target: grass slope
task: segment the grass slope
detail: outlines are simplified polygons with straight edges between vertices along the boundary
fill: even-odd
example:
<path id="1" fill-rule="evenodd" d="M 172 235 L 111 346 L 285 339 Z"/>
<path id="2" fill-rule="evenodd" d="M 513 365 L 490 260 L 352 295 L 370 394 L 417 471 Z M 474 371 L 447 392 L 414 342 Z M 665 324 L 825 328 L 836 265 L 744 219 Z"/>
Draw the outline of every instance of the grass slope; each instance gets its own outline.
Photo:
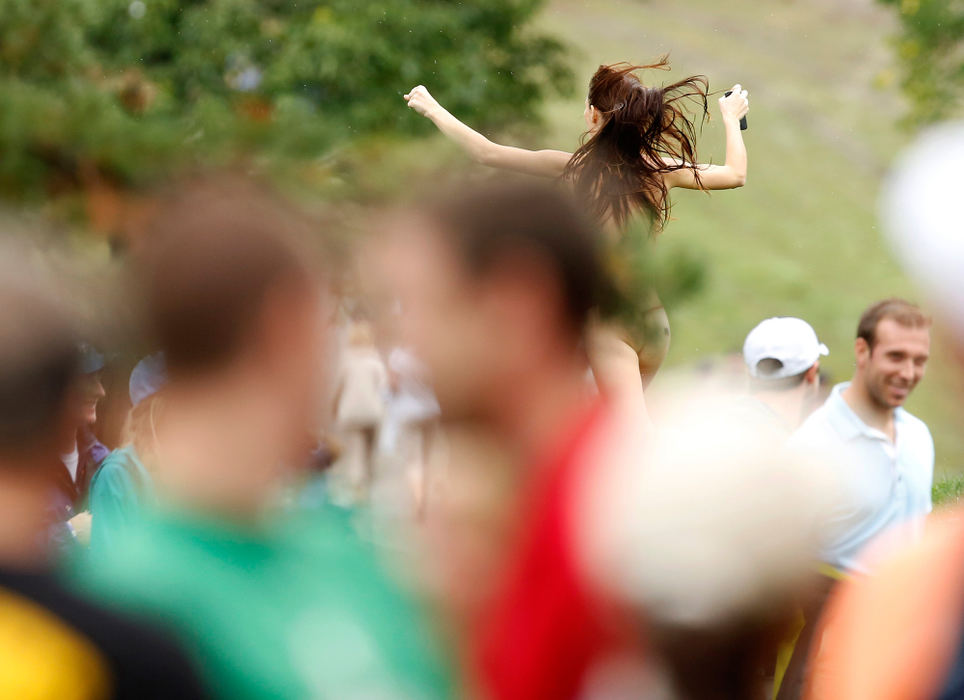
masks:
<path id="1" fill-rule="evenodd" d="M 748 186 L 738 191 L 713 193 L 675 192 L 674 216 L 659 245 L 686 247 L 705 261 L 709 275 L 702 294 L 669 310 L 674 336 L 667 367 L 682 366 L 709 355 L 737 351 L 750 328 L 768 315 L 796 315 L 809 320 L 832 350 L 824 365 L 838 381 L 849 378 L 852 368 L 852 346 L 857 317 L 869 303 L 888 295 L 918 296 L 881 241 L 876 211 L 881 181 L 893 156 L 912 138 L 895 127 L 904 106 L 893 84 L 895 72 L 890 51 L 891 16 L 869 0 L 803 0 L 761 3 L 756 0 L 690 0 L 686 2 L 614 0 L 552 0 L 539 22 L 577 47 L 572 63 L 582 84 L 599 64 L 625 60 L 642 63 L 670 51 L 673 72 L 650 74 L 653 81 L 666 81 L 694 73 L 706 74 L 714 91 L 740 82 L 751 91 L 750 128 L 745 134 L 750 160 Z M 930 425 L 936 442 L 938 475 L 964 471 L 964 446 L 956 371 L 938 346 L 927 376 L 907 406 Z M 548 129 L 538 146 L 571 148 L 581 134 L 584 87 L 576 95 L 547 105 Z M 724 154 L 722 129 L 717 117 L 705 127 L 700 159 L 721 162 Z"/>

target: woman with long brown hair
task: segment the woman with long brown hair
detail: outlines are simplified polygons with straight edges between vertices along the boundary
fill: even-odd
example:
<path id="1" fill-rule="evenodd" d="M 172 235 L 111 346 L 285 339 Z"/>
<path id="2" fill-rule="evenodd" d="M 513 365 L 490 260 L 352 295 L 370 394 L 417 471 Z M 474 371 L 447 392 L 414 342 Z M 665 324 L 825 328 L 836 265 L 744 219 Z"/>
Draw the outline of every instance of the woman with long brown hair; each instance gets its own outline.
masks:
<path id="1" fill-rule="evenodd" d="M 671 206 L 669 190 L 675 188 L 710 190 L 740 188 L 746 181 L 747 157 L 739 122 L 748 112 L 748 93 L 738 84 L 718 101 L 726 133 L 726 157 L 723 165 L 701 164 L 696 156 L 696 127 L 707 115 L 708 80 L 702 76 L 693 76 L 665 86 L 645 85 L 635 71 L 650 69 L 669 69 L 665 56 L 655 64 L 643 66 L 617 64 L 600 66 L 590 81 L 584 116 L 587 128 L 575 153 L 558 150 L 530 150 L 497 144 L 464 124 L 443 108 L 422 85 L 404 95 L 409 107 L 432 121 L 477 162 L 498 168 L 570 181 L 600 224 L 618 237 L 634 214 L 642 214 L 652 221 L 654 234 L 660 232 L 668 219 Z M 644 380 L 650 378 L 661 365 L 669 346 L 669 325 L 665 312 L 654 293 L 646 303 L 645 326 L 657 330 L 637 353 Z M 689 118 L 685 104 L 696 105 L 700 121 Z"/>

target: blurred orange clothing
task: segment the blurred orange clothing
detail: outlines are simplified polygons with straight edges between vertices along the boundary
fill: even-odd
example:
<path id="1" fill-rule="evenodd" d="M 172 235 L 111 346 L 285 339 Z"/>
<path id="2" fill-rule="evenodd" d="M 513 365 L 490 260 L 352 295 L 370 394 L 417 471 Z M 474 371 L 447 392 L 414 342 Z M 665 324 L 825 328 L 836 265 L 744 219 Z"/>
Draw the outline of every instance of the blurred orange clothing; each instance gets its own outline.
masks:
<path id="1" fill-rule="evenodd" d="M 482 612 L 482 624 L 473 641 L 473 663 L 484 697 L 494 700 L 565 700 L 579 696 L 594 667 L 612 656 L 638 645 L 627 622 L 632 618 L 620 614 L 617 605 L 593 585 L 577 555 L 575 501 L 586 480 L 599 466 L 610 410 L 599 400 L 559 434 L 559 439 L 531 464 L 528 494 L 523 500 L 522 529 L 503 566 L 501 584 Z"/>
<path id="2" fill-rule="evenodd" d="M 825 612 L 812 654 L 811 673 L 806 696 L 810 700 L 929 700 L 939 695 L 961 647 L 964 624 L 964 508 L 960 507 L 941 516 L 932 516 L 922 541 L 903 550 L 876 569 L 873 575 L 856 577 L 840 585 Z"/>

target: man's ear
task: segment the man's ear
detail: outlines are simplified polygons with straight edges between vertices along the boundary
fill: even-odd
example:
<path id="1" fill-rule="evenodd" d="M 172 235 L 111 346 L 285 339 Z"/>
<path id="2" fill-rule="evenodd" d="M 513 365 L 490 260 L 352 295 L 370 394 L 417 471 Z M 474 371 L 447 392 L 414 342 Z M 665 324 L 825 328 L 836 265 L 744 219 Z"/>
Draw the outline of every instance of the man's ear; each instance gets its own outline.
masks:
<path id="1" fill-rule="evenodd" d="M 811 384 L 815 384 L 819 383 L 820 376 L 819 373 L 819 362 L 817 362 L 806 371 L 804 379 L 806 383 Z"/>
<path id="2" fill-rule="evenodd" d="M 863 338 L 858 337 L 855 341 L 855 345 L 854 345 L 856 361 L 858 366 L 869 359 L 872 352 L 871 348 L 867 341 Z"/>

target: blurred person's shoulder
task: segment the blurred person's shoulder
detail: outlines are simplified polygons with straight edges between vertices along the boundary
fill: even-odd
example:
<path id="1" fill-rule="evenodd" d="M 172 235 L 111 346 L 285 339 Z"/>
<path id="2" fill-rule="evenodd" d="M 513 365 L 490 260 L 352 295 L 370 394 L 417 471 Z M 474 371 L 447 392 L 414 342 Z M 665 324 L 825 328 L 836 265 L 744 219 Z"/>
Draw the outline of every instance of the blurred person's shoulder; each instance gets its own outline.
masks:
<path id="1" fill-rule="evenodd" d="M 732 417 L 738 428 L 746 431 L 762 440 L 786 440 L 793 432 L 784 420 L 764 402 L 753 396 L 743 395 L 735 398 L 730 407 Z"/>
<path id="2" fill-rule="evenodd" d="M 82 580 L 101 600 L 170 625 L 195 657 L 203 660 L 205 679 L 234 690 L 250 687 L 251 677 L 237 670 L 245 663 L 259 664 L 269 694 L 294 683 L 291 697 L 305 693 L 303 672 L 291 666 L 297 659 L 282 652 L 281 639 L 303 638 L 308 645 L 337 636 L 338 626 L 347 624 L 364 633 L 377 653 L 377 667 L 405 684 L 433 688 L 446 686 L 447 680 L 436 649 L 416 610 L 377 566 L 373 553 L 354 535 L 347 520 L 315 508 L 302 512 L 274 516 L 255 529 L 240 528 L 212 518 L 162 510 L 150 514 L 128 532 L 105 560 L 89 560 L 80 573 Z M 264 649 L 251 650 L 252 635 L 263 641 Z M 246 620 L 246 631 L 237 630 L 238 619 Z"/>
<path id="3" fill-rule="evenodd" d="M 131 483 L 137 486 L 141 486 L 142 476 L 145 472 L 131 446 L 112 450 L 105 458 L 91 479 L 91 493 L 93 499 L 93 494 L 109 485 L 114 486 Z"/>
<path id="4" fill-rule="evenodd" d="M 859 698 L 889 698 L 936 697 L 961 643 L 961 633 L 964 623 L 964 571 L 960 564 L 964 556 L 964 508 L 958 507 L 929 519 L 923 539 L 874 564 L 874 576 L 856 576 L 844 583 L 834 595 L 824 621 L 824 637 L 815 659 L 818 670 L 810 697 Z"/>
<path id="5" fill-rule="evenodd" d="M 834 402 L 842 400 L 832 394 L 827 400 L 811 413 L 795 431 L 789 437 L 788 446 L 794 449 L 807 450 L 819 450 L 843 439 L 839 429 L 838 408 Z"/>
<path id="6" fill-rule="evenodd" d="M 212 567 L 218 559 L 215 545 L 201 530 L 154 509 L 146 510 L 126 527 L 114 534 L 110 548 L 76 557 L 66 563 L 67 574 L 82 587 L 99 599 L 115 602 L 125 608 L 136 609 L 177 603 L 189 596 L 196 595 L 214 584 Z"/>
<path id="7" fill-rule="evenodd" d="M 340 508 L 325 502 L 314 506 L 289 509 L 279 515 L 275 523 L 279 545 L 305 556 L 330 557 L 373 556 L 373 544 L 361 536 L 359 530 L 363 516 L 361 512 Z"/>
<path id="8" fill-rule="evenodd" d="M 580 491 L 588 486 L 585 481 L 597 478 L 598 465 L 618 459 L 634 459 L 640 454 L 643 443 L 642 435 L 647 429 L 643 422 L 644 416 L 618 406 L 616 402 L 596 397 L 572 415 L 563 430 L 557 435 L 556 442 L 542 454 L 542 471 L 558 480 L 557 486 Z"/>
<path id="9" fill-rule="evenodd" d="M 25 697 L 9 694 L 5 683 L 16 683 L 20 693 L 46 688 L 52 695 L 41 694 L 30 697 L 197 698 L 204 696 L 193 666 L 181 649 L 164 631 L 110 607 L 94 602 L 49 573 L 25 573 L 0 569 L 0 651 L 7 667 L 0 677 L 0 697 Z M 45 679 L 43 670 L 53 668 L 57 679 Z M 31 634 L 17 633 L 27 625 Z M 29 678 L 18 676 L 21 672 L 29 674 Z"/>
<path id="10" fill-rule="evenodd" d="M 278 521 L 278 536 L 284 551 L 277 554 L 289 574 L 300 570 L 303 580 L 300 585 L 307 586 L 310 593 L 297 617 L 322 615 L 314 635 L 326 635 L 325 628 L 340 625 L 350 618 L 352 627 L 364 633 L 378 651 L 386 670 L 392 678 L 399 697 L 452 697 L 452 681 L 448 668 L 448 657 L 436 638 L 426 612 L 410 588 L 405 586 L 403 573 L 391 565 L 391 556 L 378 548 L 372 539 L 359 532 L 360 521 L 333 507 L 322 507 L 286 512 Z M 336 608 L 327 609 L 322 601 L 336 601 Z"/>
<path id="11" fill-rule="evenodd" d="M 930 430 L 925 422 L 902 407 L 897 409 L 895 413 L 903 431 L 907 431 L 912 435 L 915 440 L 919 440 L 921 445 L 929 445 L 933 451 L 933 439 Z"/>

